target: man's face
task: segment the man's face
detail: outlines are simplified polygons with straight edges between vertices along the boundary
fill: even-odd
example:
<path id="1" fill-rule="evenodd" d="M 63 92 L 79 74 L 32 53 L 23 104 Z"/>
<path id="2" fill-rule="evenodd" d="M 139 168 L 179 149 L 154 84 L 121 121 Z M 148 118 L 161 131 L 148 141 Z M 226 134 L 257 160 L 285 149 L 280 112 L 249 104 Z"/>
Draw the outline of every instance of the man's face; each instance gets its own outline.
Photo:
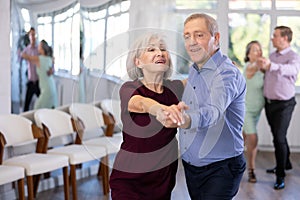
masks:
<path id="1" fill-rule="evenodd" d="M 200 18 L 198 18 L 190 21 L 185 24 L 184 29 L 184 33 L 185 47 L 192 61 L 200 65 L 203 65 L 213 54 L 217 48 L 217 47 L 219 40 L 219 33 L 216 33 L 215 36 L 212 36 L 209 31 L 206 24 L 204 19 Z"/>
<path id="2" fill-rule="evenodd" d="M 286 43 L 288 43 L 287 40 L 287 36 L 281 36 L 281 31 L 279 29 L 275 29 L 274 31 L 271 39 L 273 44 L 274 48 L 278 48 L 276 49 L 281 50 L 285 48 L 286 47 Z"/>
<path id="3" fill-rule="evenodd" d="M 35 43 L 36 39 L 35 35 L 36 35 L 35 31 L 34 30 L 30 30 L 29 35 L 30 43 L 33 44 Z"/>

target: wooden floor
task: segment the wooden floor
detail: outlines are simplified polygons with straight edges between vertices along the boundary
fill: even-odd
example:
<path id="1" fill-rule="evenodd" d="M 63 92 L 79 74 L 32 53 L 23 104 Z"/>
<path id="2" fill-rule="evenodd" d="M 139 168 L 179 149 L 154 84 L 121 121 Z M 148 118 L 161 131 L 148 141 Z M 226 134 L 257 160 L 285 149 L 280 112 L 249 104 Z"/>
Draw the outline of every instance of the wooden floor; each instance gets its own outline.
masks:
<path id="1" fill-rule="evenodd" d="M 247 173 L 245 172 L 240 186 L 240 190 L 234 200 L 296 200 L 300 199 L 300 153 L 292 153 L 291 158 L 293 166 L 292 170 L 287 171 L 287 175 L 285 180 L 286 188 L 282 190 L 277 191 L 273 189 L 273 185 L 275 181 L 275 175 L 266 173 L 265 170 L 274 166 L 274 153 L 270 152 L 258 152 L 256 167 L 256 173 L 258 181 L 257 183 L 247 183 Z M 92 176 L 87 178 L 79 180 L 78 183 L 78 194 L 79 200 L 108 200 L 111 198 L 108 196 L 103 196 L 102 189 L 101 181 L 96 176 Z M 184 175 L 182 166 L 180 161 L 179 169 L 177 175 L 177 182 L 172 194 L 172 200 L 188 200 L 190 199 L 186 188 Z M 57 188 L 41 192 L 37 196 L 37 200 L 63 200 L 63 187 L 57 187 Z"/>

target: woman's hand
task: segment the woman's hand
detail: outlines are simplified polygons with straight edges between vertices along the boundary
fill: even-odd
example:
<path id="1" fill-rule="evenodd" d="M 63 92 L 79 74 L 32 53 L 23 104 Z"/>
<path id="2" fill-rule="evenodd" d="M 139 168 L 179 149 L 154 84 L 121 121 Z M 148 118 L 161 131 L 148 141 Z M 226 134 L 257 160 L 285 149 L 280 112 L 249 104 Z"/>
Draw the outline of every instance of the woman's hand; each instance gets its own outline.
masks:
<path id="1" fill-rule="evenodd" d="M 156 115 L 156 119 L 161 122 L 163 126 L 170 128 L 179 127 L 183 124 L 185 123 L 184 112 L 184 111 L 188 109 L 188 107 L 184 102 L 180 102 L 178 105 L 164 106 L 160 109 L 157 110 Z"/>

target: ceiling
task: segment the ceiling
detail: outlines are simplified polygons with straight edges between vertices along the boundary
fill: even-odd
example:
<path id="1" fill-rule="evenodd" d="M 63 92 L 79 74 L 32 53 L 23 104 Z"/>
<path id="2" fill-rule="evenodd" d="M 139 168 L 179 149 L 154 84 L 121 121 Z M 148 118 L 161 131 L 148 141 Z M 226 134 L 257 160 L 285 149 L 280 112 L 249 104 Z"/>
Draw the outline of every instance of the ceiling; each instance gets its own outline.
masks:
<path id="1" fill-rule="evenodd" d="M 19 4 L 26 5 L 39 5 L 50 2 L 55 1 L 59 1 L 57 0 L 17 0 L 15 1 Z"/>
<path id="2" fill-rule="evenodd" d="M 38 12 L 36 13 L 45 12 L 49 12 L 62 9 L 63 8 L 71 4 L 72 3 L 78 1 L 76 0 L 15 0 L 16 4 L 21 8 L 25 8 L 29 10 L 31 11 L 29 12 Z"/>

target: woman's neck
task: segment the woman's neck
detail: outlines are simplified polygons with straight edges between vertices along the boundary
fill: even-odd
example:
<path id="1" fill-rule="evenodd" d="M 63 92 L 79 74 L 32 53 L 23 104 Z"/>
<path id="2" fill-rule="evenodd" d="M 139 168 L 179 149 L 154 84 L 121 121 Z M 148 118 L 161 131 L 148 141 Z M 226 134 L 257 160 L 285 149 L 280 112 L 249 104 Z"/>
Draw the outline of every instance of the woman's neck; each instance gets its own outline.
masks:
<path id="1" fill-rule="evenodd" d="M 148 78 L 144 77 L 143 78 L 141 81 L 145 86 L 146 87 L 152 91 L 156 92 L 157 93 L 162 93 L 163 91 L 163 78 L 161 77 L 152 78 L 146 77 Z"/>

